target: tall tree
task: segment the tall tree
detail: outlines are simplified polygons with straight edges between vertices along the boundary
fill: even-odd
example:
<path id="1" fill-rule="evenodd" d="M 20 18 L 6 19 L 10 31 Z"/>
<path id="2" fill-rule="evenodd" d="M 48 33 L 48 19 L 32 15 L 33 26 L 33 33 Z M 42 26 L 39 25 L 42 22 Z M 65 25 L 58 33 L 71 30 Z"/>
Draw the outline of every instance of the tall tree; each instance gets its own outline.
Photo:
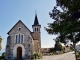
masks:
<path id="1" fill-rule="evenodd" d="M 0 51 L 2 48 L 1 44 L 2 42 L 2 38 L 0 36 Z"/>
<path id="2" fill-rule="evenodd" d="M 56 50 L 54 51 L 62 51 L 63 49 L 63 48 L 60 42 L 58 41 L 56 41 L 54 49 Z"/>
<path id="3" fill-rule="evenodd" d="M 75 0 L 77 1 L 73 0 L 56 0 L 56 6 L 54 6 L 54 10 L 53 8 L 52 12 L 49 12 L 50 17 L 55 20 L 51 23 L 48 23 L 48 27 L 46 28 L 45 28 L 48 33 L 51 34 L 56 34 L 59 36 L 55 39 L 58 40 L 61 42 L 66 43 L 66 40 L 71 40 L 73 43 L 74 46 L 76 42 L 77 43 L 79 40 L 80 42 L 80 37 L 79 39 L 80 35 L 80 20 L 79 19 L 75 19 L 71 18 L 71 17 L 74 12 L 76 12 L 80 11 L 80 0 Z M 75 46 L 74 47 L 75 49 Z"/>

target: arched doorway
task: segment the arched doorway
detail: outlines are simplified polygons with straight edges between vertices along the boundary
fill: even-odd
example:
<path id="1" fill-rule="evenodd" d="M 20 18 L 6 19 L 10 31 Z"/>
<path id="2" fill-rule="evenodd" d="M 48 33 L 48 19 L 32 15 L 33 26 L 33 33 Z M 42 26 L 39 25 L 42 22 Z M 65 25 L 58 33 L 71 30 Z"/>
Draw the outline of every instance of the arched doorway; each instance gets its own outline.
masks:
<path id="1" fill-rule="evenodd" d="M 23 48 L 19 47 L 17 49 L 17 59 L 22 59 L 22 49 Z"/>

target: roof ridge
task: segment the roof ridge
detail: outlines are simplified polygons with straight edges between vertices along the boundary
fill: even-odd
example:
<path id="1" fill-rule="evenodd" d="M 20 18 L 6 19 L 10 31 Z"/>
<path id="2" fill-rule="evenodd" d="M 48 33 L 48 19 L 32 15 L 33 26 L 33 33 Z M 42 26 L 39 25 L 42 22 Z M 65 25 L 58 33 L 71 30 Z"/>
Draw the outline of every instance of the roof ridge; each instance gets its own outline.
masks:
<path id="1" fill-rule="evenodd" d="M 20 20 L 9 30 L 10 31 L 6 34 L 10 34 L 8 33 L 20 22 L 31 32 L 24 23 Z"/>

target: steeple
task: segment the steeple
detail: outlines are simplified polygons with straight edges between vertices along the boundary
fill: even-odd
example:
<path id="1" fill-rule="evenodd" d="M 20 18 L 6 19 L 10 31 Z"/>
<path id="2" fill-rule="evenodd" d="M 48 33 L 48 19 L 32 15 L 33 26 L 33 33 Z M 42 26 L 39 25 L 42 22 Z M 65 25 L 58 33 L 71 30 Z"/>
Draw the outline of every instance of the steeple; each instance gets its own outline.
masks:
<path id="1" fill-rule="evenodd" d="M 34 44 L 34 46 L 38 48 L 36 49 L 35 47 L 35 51 L 40 52 L 41 44 L 41 30 L 40 32 L 41 28 L 41 25 L 39 24 L 37 14 L 35 10 L 35 15 L 34 24 L 32 26 L 33 30 L 32 35 L 34 41 L 35 39 Z M 37 47 L 36 45 L 37 43 Z"/>
<path id="2" fill-rule="evenodd" d="M 40 32 L 41 25 L 39 24 L 36 11 L 35 10 L 35 15 L 34 24 L 32 25 L 33 31 L 34 32 Z"/>
<path id="3" fill-rule="evenodd" d="M 35 15 L 34 24 L 32 25 L 37 26 L 39 25 L 39 24 L 36 11 L 35 10 Z"/>

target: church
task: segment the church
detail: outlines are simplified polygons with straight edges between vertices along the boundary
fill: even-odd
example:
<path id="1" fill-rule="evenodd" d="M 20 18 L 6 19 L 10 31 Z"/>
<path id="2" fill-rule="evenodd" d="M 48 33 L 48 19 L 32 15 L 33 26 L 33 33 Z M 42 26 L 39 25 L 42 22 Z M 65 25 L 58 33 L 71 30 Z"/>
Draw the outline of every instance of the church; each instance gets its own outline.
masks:
<path id="1" fill-rule="evenodd" d="M 40 30 L 41 26 L 38 21 L 37 14 L 35 14 L 34 24 L 32 26 L 33 32 L 30 31 L 24 23 L 20 20 L 13 26 L 7 34 L 8 34 L 6 46 L 6 55 L 5 59 L 8 60 L 22 59 L 24 60 L 29 58 L 34 52 L 36 52 L 40 53 L 41 45 L 41 35 L 40 37 L 41 33 Z"/>

